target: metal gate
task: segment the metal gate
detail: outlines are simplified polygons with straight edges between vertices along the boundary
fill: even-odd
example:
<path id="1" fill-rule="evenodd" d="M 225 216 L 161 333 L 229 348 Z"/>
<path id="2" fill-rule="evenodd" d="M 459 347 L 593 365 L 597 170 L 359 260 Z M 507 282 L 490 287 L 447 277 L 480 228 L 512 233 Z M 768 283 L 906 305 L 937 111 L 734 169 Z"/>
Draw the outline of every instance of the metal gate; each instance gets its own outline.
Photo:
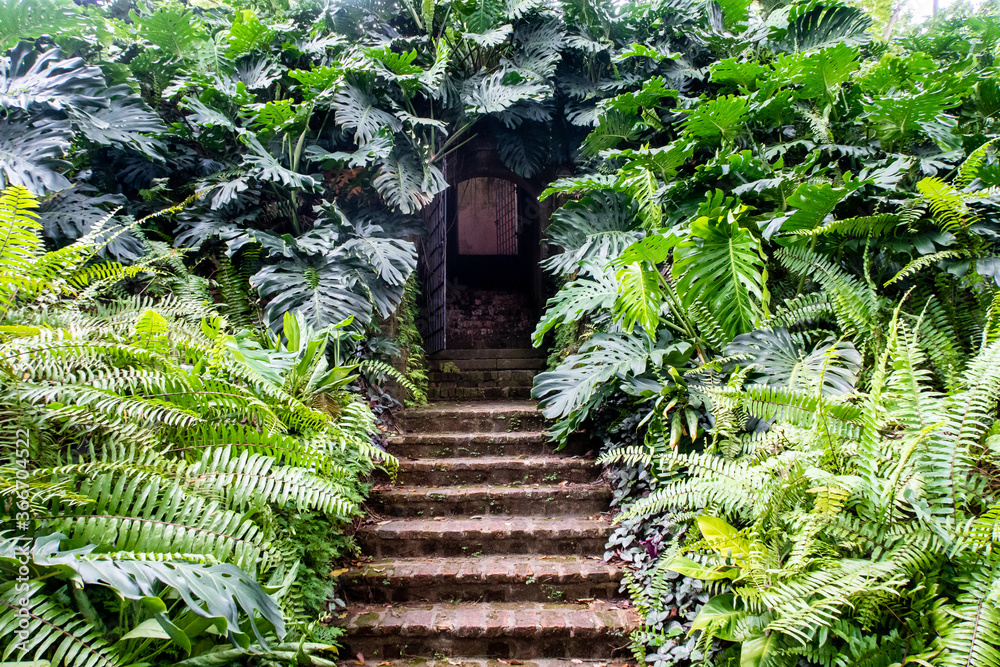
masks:
<path id="1" fill-rule="evenodd" d="M 423 288 L 425 305 L 422 335 L 427 353 L 431 354 L 446 349 L 446 261 L 447 257 L 448 189 L 437 194 L 429 205 L 420 210 L 428 232 L 423 244 Z M 448 159 L 444 165 L 445 176 L 448 177 Z"/>
<path id="2" fill-rule="evenodd" d="M 517 201 L 517 187 L 513 182 L 494 178 L 491 190 L 495 197 L 496 210 L 497 250 L 497 255 L 518 255 L 518 225 L 519 221 Z"/>

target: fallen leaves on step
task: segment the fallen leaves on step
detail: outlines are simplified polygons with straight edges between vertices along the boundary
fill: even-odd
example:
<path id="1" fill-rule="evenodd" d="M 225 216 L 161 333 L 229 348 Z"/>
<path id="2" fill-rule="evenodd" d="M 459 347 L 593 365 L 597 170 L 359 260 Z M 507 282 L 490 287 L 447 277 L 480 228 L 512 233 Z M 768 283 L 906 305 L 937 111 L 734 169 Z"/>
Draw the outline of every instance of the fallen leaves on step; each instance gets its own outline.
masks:
<path id="1" fill-rule="evenodd" d="M 365 663 L 365 658 L 363 654 L 359 652 L 356 657 L 357 659 L 354 664 L 360 665 L 364 665 Z"/>
<path id="2" fill-rule="evenodd" d="M 526 664 L 522 661 L 516 660 L 509 660 L 497 659 L 497 663 L 512 665 L 522 665 Z"/>
<path id="3" fill-rule="evenodd" d="M 341 568 L 339 569 L 333 570 L 328 574 L 332 578 L 336 578 L 348 572 L 350 568 Z"/>

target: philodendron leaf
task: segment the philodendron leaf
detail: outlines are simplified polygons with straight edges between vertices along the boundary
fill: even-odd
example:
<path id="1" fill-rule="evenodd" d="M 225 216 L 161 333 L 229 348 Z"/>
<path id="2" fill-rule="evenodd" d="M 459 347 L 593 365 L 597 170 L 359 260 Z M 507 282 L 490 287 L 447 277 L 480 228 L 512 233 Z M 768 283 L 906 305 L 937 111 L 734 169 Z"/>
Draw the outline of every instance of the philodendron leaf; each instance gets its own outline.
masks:
<path id="1" fill-rule="evenodd" d="M 266 646 L 265 632 L 272 630 L 279 639 L 285 635 L 284 617 L 276 604 L 250 575 L 231 564 L 207 564 L 182 560 L 150 561 L 93 557 L 94 545 L 67 551 L 61 550 L 60 541 L 66 537 L 59 532 L 37 539 L 31 550 L 31 557 L 36 567 L 56 569 L 84 585 L 111 587 L 120 597 L 144 602 L 155 614 L 167 611 L 160 598 L 164 586 L 173 590 L 191 612 L 210 620 L 226 631 L 234 644 L 245 648 L 252 640 Z M 0 559 L 15 559 L 12 541 L 5 541 L 0 547 Z M 175 627 L 165 616 L 159 620 L 161 628 L 177 642 Z"/>
<path id="2" fill-rule="evenodd" d="M 750 331 L 762 317 L 767 300 L 766 273 L 759 240 L 739 225 L 737 213 L 731 211 L 727 213 L 700 216 L 691 224 L 691 237 L 677 246 L 674 251 L 673 273 L 677 288 L 685 307 L 699 302 L 714 315 L 729 337 Z"/>
<path id="3" fill-rule="evenodd" d="M 619 293 L 614 308 L 615 313 L 622 323 L 623 328 L 630 333 L 640 324 L 652 337 L 659 327 L 659 319 L 663 302 L 663 296 L 658 277 L 656 268 L 644 263 L 637 262 L 625 266 L 618 270 L 617 275 L 619 286 Z"/>
<path id="4" fill-rule="evenodd" d="M 649 262 L 653 264 L 660 264 L 666 261 L 671 251 L 682 239 L 671 231 L 653 234 L 634 243 L 627 248 L 611 263 L 620 267 L 637 262 Z"/>
<path id="5" fill-rule="evenodd" d="M 739 574 L 737 568 L 715 567 L 707 567 L 693 560 L 683 556 L 675 556 L 671 561 L 662 566 L 666 569 L 678 573 L 684 576 L 690 577 L 702 580 L 710 580 L 733 579 Z"/>
<path id="6" fill-rule="evenodd" d="M 697 616 L 692 622 L 690 632 L 701 630 L 708 632 L 712 636 L 727 641 L 737 641 L 735 631 L 738 621 L 744 617 L 747 611 L 735 609 L 735 596 L 731 592 L 721 595 L 717 595 L 704 604 Z"/>
<path id="7" fill-rule="evenodd" d="M 706 542 L 722 556 L 727 558 L 731 558 L 737 561 L 743 561 L 750 558 L 754 549 L 750 540 L 740 534 L 739 530 L 729 524 L 724 520 L 716 517 L 706 516 L 697 517 L 697 523 Z"/>
<path id="8" fill-rule="evenodd" d="M 763 634 L 751 639 L 744 640 L 742 644 L 740 663 L 740 667 L 766 667 L 778 654 L 778 645 L 779 633 Z"/>

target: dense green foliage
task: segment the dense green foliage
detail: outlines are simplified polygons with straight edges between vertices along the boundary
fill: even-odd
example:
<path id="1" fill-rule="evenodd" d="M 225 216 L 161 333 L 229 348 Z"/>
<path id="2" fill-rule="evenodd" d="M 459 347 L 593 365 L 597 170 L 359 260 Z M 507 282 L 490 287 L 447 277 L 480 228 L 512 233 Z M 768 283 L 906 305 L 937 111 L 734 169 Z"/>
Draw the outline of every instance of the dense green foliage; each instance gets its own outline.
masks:
<path id="1" fill-rule="evenodd" d="M 546 234 L 563 251 L 543 263 L 561 285 L 536 332 L 535 344 L 556 340 L 552 367 L 534 388 L 559 440 L 586 424 L 604 436 L 624 510 L 610 546 L 634 565 L 628 586 L 648 624 L 634 639 L 657 665 L 704 659 L 747 667 L 922 664 L 1000 666 L 1000 580 L 996 565 L 1000 274 L 998 243 L 1000 22 L 995 4 L 885 38 L 892 11 L 877 5 L 877 26 L 860 8 L 833 0 L 774 2 L 675 0 L 651 3 L 523 0 L 462 2 L 71 2 L 67 0 L 0 0 L 0 427 L 2 517 L 0 619 L 5 659 L 45 659 L 56 665 L 156 663 L 207 664 L 328 661 L 331 630 L 315 625 L 331 603 L 328 565 L 348 547 L 342 527 L 356 516 L 368 470 L 393 463 L 379 448 L 374 414 L 392 399 L 359 400 L 354 392 L 391 377 L 419 401 L 426 382 L 416 317 L 416 212 L 446 187 L 445 159 L 473 135 L 486 135 L 514 173 L 540 180 L 574 166 L 545 193 L 562 198 Z M 36 604 L 20 651 L 16 613 L 26 593 Z M 396 341 L 377 331 L 387 317 L 395 323 Z"/>
<path id="2" fill-rule="evenodd" d="M 996 564 L 998 455 L 995 439 L 1000 382 L 997 325 L 1000 191 L 998 47 L 1000 24 L 995 6 L 889 43 L 873 40 L 863 11 L 828 1 L 760 8 L 723 2 L 705 15 L 676 2 L 657 39 L 635 45 L 621 43 L 619 72 L 643 72 L 633 87 L 601 103 L 576 176 L 556 181 L 547 192 L 574 196 L 555 214 L 548 237 L 565 251 L 546 263 L 553 273 L 571 278 L 552 300 L 535 336 L 589 319 L 596 332 L 579 351 L 536 379 L 535 392 L 548 416 L 558 419 L 556 440 L 596 417 L 598 425 L 628 414 L 620 430 L 606 428 L 606 461 L 642 471 L 619 520 L 626 527 L 611 543 L 637 565 L 629 585 L 648 625 L 635 639 L 657 665 L 697 658 L 677 630 L 700 630 L 700 645 L 717 664 L 784 665 L 1000 664 L 1000 574 Z M 669 622 L 671 606 L 691 610 L 679 581 L 704 580 L 707 604 L 696 614 Z"/>
<path id="3" fill-rule="evenodd" d="M 308 642 L 318 612 L 315 575 L 306 575 L 298 528 L 306 519 L 286 516 L 292 512 L 321 517 L 323 538 L 359 513 L 359 477 L 389 458 L 371 444 L 372 416 L 366 405 L 345 392 L 355 366 L 329 366 L 325 350 L 335 333 L 313 331 L 301 316 L 285 315 L 284 339 L 267 338 L 263 347 L 246 330 L 231 334 L 225 320 L 212 308 L 208 281 L 189 274 L 181 254 L 157 243 L 146 243 L 147 255 L 131 266 L 92 262 L 106 230 L 103 225 L 61 250 L 44 252 L 32 194 L 14 185 L 0 196 L 0 293 L 6 297 L 0 330 L 2 449 L 7 455 L 0 480 L 5 514 L 20 531 L 3 536 L 0 566 L 4 571 L 0 617 L 6 657 L 22 655 L 73 665 L 128 664 L 162 653 L 171 661 L 218 651 L 238 656 L 249 651 L 276 658 L 304 655 L 329 644 Z M 31 601 L 31 624 L 19 628 L 20 599 Z M 30 548 L 30 558 L 18 560 L 17 545 Z"/>

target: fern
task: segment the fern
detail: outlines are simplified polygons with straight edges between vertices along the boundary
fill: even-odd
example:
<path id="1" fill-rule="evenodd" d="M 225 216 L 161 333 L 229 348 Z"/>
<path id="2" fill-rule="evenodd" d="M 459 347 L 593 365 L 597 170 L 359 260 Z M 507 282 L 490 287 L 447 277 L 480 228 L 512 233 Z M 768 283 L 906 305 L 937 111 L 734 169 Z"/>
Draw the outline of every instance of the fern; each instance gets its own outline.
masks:
<path id="1" fill-rule="evenodd" d="M 405 374 L 386 362 L 368 359 L 362 362 L 360 366 L 361 370 L 371 379 L 373 379 L 377 382 L 383 382 L 387 378 L 391 378 L 400 384 L 405 390 L 409 392 L 412 398 L 419 403 L 426 402 L 426 396 Z"/>
<path id="2" fill-rule="evenodd" d="M 101 628 L 95 623 L 89 622 L 72 610 L 44 595 L 41 582 L 32 582 L 25 593 L 16 593 L 13 585 L 8 584 L 0 599 L 0 633 L 7 635 L 15 628 L 19 628 L 19 612 L 21 608 L 16 602 L 24 595 L 29 595 L 36 602 L 27 613 L 27 624 L 15 635 L 18 639 L 9 643 L 4 652 L 4 658 L 17 656 L 19 660 L 29 656 L 36 660 L 50 659 L 53 663 L 73 667 L 117 667 L 121 664 L 114 652 L 114 648 L 102 636 Z"/>
<path id="3" fill-rule="evenodd" d="M 319 513 L 336 526 L 352 519 L 362 499 L 356 479 L 378 464 L 394 466 L 395 460 L 372 445 L 373 417 L 369 409 L 341 393 L 353 367 L 328 367 L 324 353 L 328 332 L 305 331 L 307 354 L 261 346 L 246 332 L 231 334 L 207 300 L 207 284 L 191 275 L 179 254 L 158 243 L 146 244 L 151 253 L 129 267 L 92 263 L 99 246 L 99 235 L 44 254 L 26 197 L 18 204 L 7 191 L 8 262 L 24 274 L 10 293 L 0 331 L 1 424 L 10 416 L 28 436 L 35 468 L 25 472 L 0 466 L 0 498 L 26 500 L 48 551 L 36 553 L 36 566 L 44 569 L 65 535 L 87 553 L 100 546 L 100 558 L 81 558 L 81 550 L 62 554 L 45 587 L 83 600 L 92 586 L 112 586 L 120 598 L 162 605 L 155 621 L 180 648 L 189 649 L 202 630 L 189 637 L 174 624 L 191 614 L 227 619 L 227 633 L 241 655 L 285 635 L 284 624 L 277 607 L 255 581 L 290 567 L 284 535 L 276 534 L 273 513 L 288 510 Z M 126 634 L 136 615 L 122 614 L 118 643 L 108 643 L 90 602 L 78 604 L 82 617 L 37 592 L 30 638 L 19 655 L 64 665 L 132 664 L 137 644 Z M 0 633 L 14 656 L 17 611 L 0 611 Z M 46 300 L 49 313 L 42 321 L 35 300 Z M 84 589 L 70 582 L 66 567 L 74 570 Z M 177 595 L 177 603 L 156 602 L 158 595 Z M 247 628 L 237 625 L 261 613 Z M 146 295 L 129 293 L 135 283 Z M 303 374 L 311 379 L 304 386 L 296 379 Z"/>

